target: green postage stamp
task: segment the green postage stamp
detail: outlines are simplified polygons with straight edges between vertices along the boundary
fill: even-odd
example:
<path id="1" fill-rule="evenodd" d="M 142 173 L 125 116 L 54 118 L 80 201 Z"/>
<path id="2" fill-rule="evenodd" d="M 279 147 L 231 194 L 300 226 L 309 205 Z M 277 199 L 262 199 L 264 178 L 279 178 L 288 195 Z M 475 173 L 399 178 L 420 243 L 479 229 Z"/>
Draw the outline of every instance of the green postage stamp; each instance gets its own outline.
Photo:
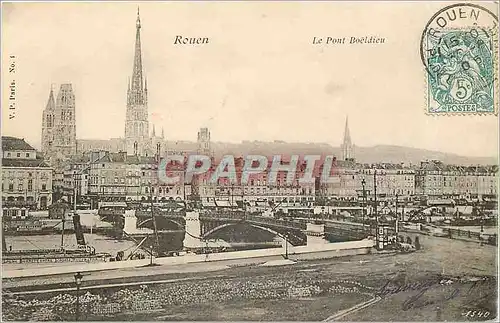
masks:
<path id="1" fill-rule="evenodd" d="M 421 55 L 426 71 L 426 89 L 427 93 L 426 110 L 428 114 L 497 114 L 498 61 L 498 38 L 496 18 L 494 14 L 479 6 L 471 4 L 461 4 L 449 6 L 439 11 L 429 22 L 422 35 L 421 44 Z"/>

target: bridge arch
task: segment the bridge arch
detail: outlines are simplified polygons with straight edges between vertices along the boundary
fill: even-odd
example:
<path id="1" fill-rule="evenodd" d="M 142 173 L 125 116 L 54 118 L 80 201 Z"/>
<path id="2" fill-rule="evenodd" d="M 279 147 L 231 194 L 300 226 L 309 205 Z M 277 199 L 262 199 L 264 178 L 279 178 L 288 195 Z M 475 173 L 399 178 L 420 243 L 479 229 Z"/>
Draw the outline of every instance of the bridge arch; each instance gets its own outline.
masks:
<path id="1" fill-rule="evenodd" d="M 183 225 L 179 222 L 175 220 L 166 218 L 163 218 L 164 221 L 171 222 L 175 224 L 179 229 L 184 230 L 185 230 L 185 226 Z M 153 220 L 150 218 L 147 219 L 141 222 L 137 223 L 137 228 L 140 228 L 146 224 L 151 222 Z"/>
<path id="2" fill-rule="evenodd" d="M 241 222 L 237 223 L 228 223 L 222 224 L 210 230 L 203 234 L 202 235 L 202 239 L 205 239 L 212 234 L 224 228 L 231 226 L 235 226 L 243 223 Z M 260 225 L 248 222 L 242 222 L 245 224 L 255 228 L 260 229 L 264 231 L 267 231 L 279 237 L 279 238 L 284 239 L 284 235 L 270 228 Z"/>

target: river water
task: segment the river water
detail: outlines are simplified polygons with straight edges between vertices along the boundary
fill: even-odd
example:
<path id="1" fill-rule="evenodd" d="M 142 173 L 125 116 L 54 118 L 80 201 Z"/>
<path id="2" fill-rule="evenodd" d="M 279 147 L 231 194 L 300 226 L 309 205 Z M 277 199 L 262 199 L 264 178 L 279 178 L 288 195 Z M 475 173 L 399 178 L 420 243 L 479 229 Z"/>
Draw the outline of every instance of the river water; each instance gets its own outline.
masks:
<path id="1" fill-rule="evenodd" d="M 209 241 L 202 243 L 203 247 L 229 247 L 233 249 L 239 250 L 263 248 L 271 248 L 279 246 L 274 235 L 266 231 L 250 227 L 235 225 L 224 228 L 219 231 L 218 236 L 208 239 Z M 8 250 L 11 246 L 13 250 L 54 249 L 61 248 L 61 234 L 54 233 L 50 235 L 35 235 L 5 236 Z M 114 257 L 120 251 L 124 252 L 125 257 L 134 250 L 137 245 L 134 241 L 110 237 L 97 233 L 84 233 L 85 241 L 87 244 L 95 248 L 96 252 L 101 253 L 107 253 Z M 184 233 L 162 233 L 159 239 L 160 251 L 165 252 L 183 250 L 183 245 Z M 90 214 L 83 213 L 79 216 L 83 227 L 104 228 L 112 226 L 112 224 L 106 222 L 100 221 L 98 214 L 88 213 Z M 77 245 L 76 238 L 74 233 L 64 234 L 63 244 L 66 249 L 76 249 Z M 149 239 L 142 246 L 148 248 L 152 245 L 153 240 Z M 135 239 L 140 242 L 143 239 L 138 237 Z"/>

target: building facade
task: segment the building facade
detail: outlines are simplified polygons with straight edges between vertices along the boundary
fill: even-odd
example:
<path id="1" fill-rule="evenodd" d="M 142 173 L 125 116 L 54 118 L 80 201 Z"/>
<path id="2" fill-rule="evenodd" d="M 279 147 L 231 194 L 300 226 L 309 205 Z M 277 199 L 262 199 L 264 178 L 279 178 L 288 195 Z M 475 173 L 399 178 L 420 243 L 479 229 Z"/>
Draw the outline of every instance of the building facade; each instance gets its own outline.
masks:
<path id="1" fill-rule="evenodd" d="M 22 210 L 33 209 L 43 210 L 52 204 L 52 170 L 45 161 L 37 154 L 36 150 L 22 139 L 13 137 L 8 137 L 2 136 L 2 202 L 4 211 L 9 210 L 16 213 Z"/>
<path id="2" fill-rule="evenodd" d="M 484 166 L 466 166 L 448 165 L 436 160 L 422 162 L 416 173 L 416 182 L 415 189 L 417 194 L 429 196 L 438 196 L 469 199 L 474 198 L 481 198 L 484 196 L 497 196 L 498 192 L 498 165 Z"/>
<path id="3" fill-rule="evenodd" d="M 276 181 L 269 182 L 269 172 L 266 171 L 258 173 L 250 174 L 247 183 L 243 183 L 242 180 L 244 161 L 244 157 L 236 157 L 235 162 L 236 181 L 232 183 L 228 177 L 221 177 L 215 184 L 211 179 L 214 173 L 218 163 L 212 163 L 212 168 L 207 172 L 198 178 L 198 187 L 199 197 L 203 204 L 207 206 L 234 206 L 247 207 L 247 209 L 257 211 L 285 208 L 306 208 L 313 205 L 316 197 L 315 186 L 315 182 L 305 183 L 299 183 L 299 179 L 303 177 L 305 169 L 305 164 L 299 162 L 293 179 L 289 182 L 287 180 L 287 172 L 283 171 L 278 171 L 276 177 Z M 272 163 L 272 159 L 268 159 L 267 170 L 271 169 Z M 284 163 L 289 163 L 291 160 L 283 160 Z"/>
<path id="4" fill-rule="evenodd" d="M 336 161 L 331 176 L 333 182 L 322 186 L 322 190 L 317 192 L 327 198 L 355 201 L 366 195 L 368 199 L 372 198 L 375 193 L 375 181 L 377 185 L 377 197 L 381 199 L 398 196 L 402 199 L 409 198 L 415 194 L 415 171 L 411 166 L 402 164 L 383 163 L 375 164 L 364 164 L 356 163 L 352 160 L 346 161 Z"/>
<path id="5" fill-rule="evenodd" d="M 124 152 L 118 153 L 102 152 L 95 152 L 89 164 L 89 172 L 88 181 L 89 193 L 92 197 L 94 201 L 124 202 L 131 201 L 146 201 L 151 200 L 160 202 L 162 201 L 175 200 L 179 201 L 184 199 L 183 170 L 179 169 L 173 170 L 171 176 L 179 176 L 180 180 L 177 184 L 167 184 L 159 181 L 158 174 L 158 169 L 159 161 L 154 157 L 149 157 L 133 155 L 128 155 Z"/>
<path id="6" fill-rule="evenodd" d="M 77 139 L 77 153 L 86 153 L 92 151 L 107 151 L 114 152 L 125 151 L 125 142 L 124 138 L 112 138 L 107 140 L 105 139 Z"/>

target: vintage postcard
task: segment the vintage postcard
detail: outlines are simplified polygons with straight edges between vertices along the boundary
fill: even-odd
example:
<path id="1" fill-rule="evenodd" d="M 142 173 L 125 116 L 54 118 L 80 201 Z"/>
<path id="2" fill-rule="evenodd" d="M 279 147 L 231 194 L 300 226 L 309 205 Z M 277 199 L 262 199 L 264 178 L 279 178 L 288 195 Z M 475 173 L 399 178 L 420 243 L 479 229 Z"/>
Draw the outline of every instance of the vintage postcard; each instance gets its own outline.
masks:
<path id="1" fill-rule="evenodd" d="M 2 321 L 380 321 L 385 322 L 498 321 L 498 95 L 498 2 L 306 2 L 290 1 L 268 2 L 75 2 L 3 2 L 1 10 L 2 198 Z"/>

